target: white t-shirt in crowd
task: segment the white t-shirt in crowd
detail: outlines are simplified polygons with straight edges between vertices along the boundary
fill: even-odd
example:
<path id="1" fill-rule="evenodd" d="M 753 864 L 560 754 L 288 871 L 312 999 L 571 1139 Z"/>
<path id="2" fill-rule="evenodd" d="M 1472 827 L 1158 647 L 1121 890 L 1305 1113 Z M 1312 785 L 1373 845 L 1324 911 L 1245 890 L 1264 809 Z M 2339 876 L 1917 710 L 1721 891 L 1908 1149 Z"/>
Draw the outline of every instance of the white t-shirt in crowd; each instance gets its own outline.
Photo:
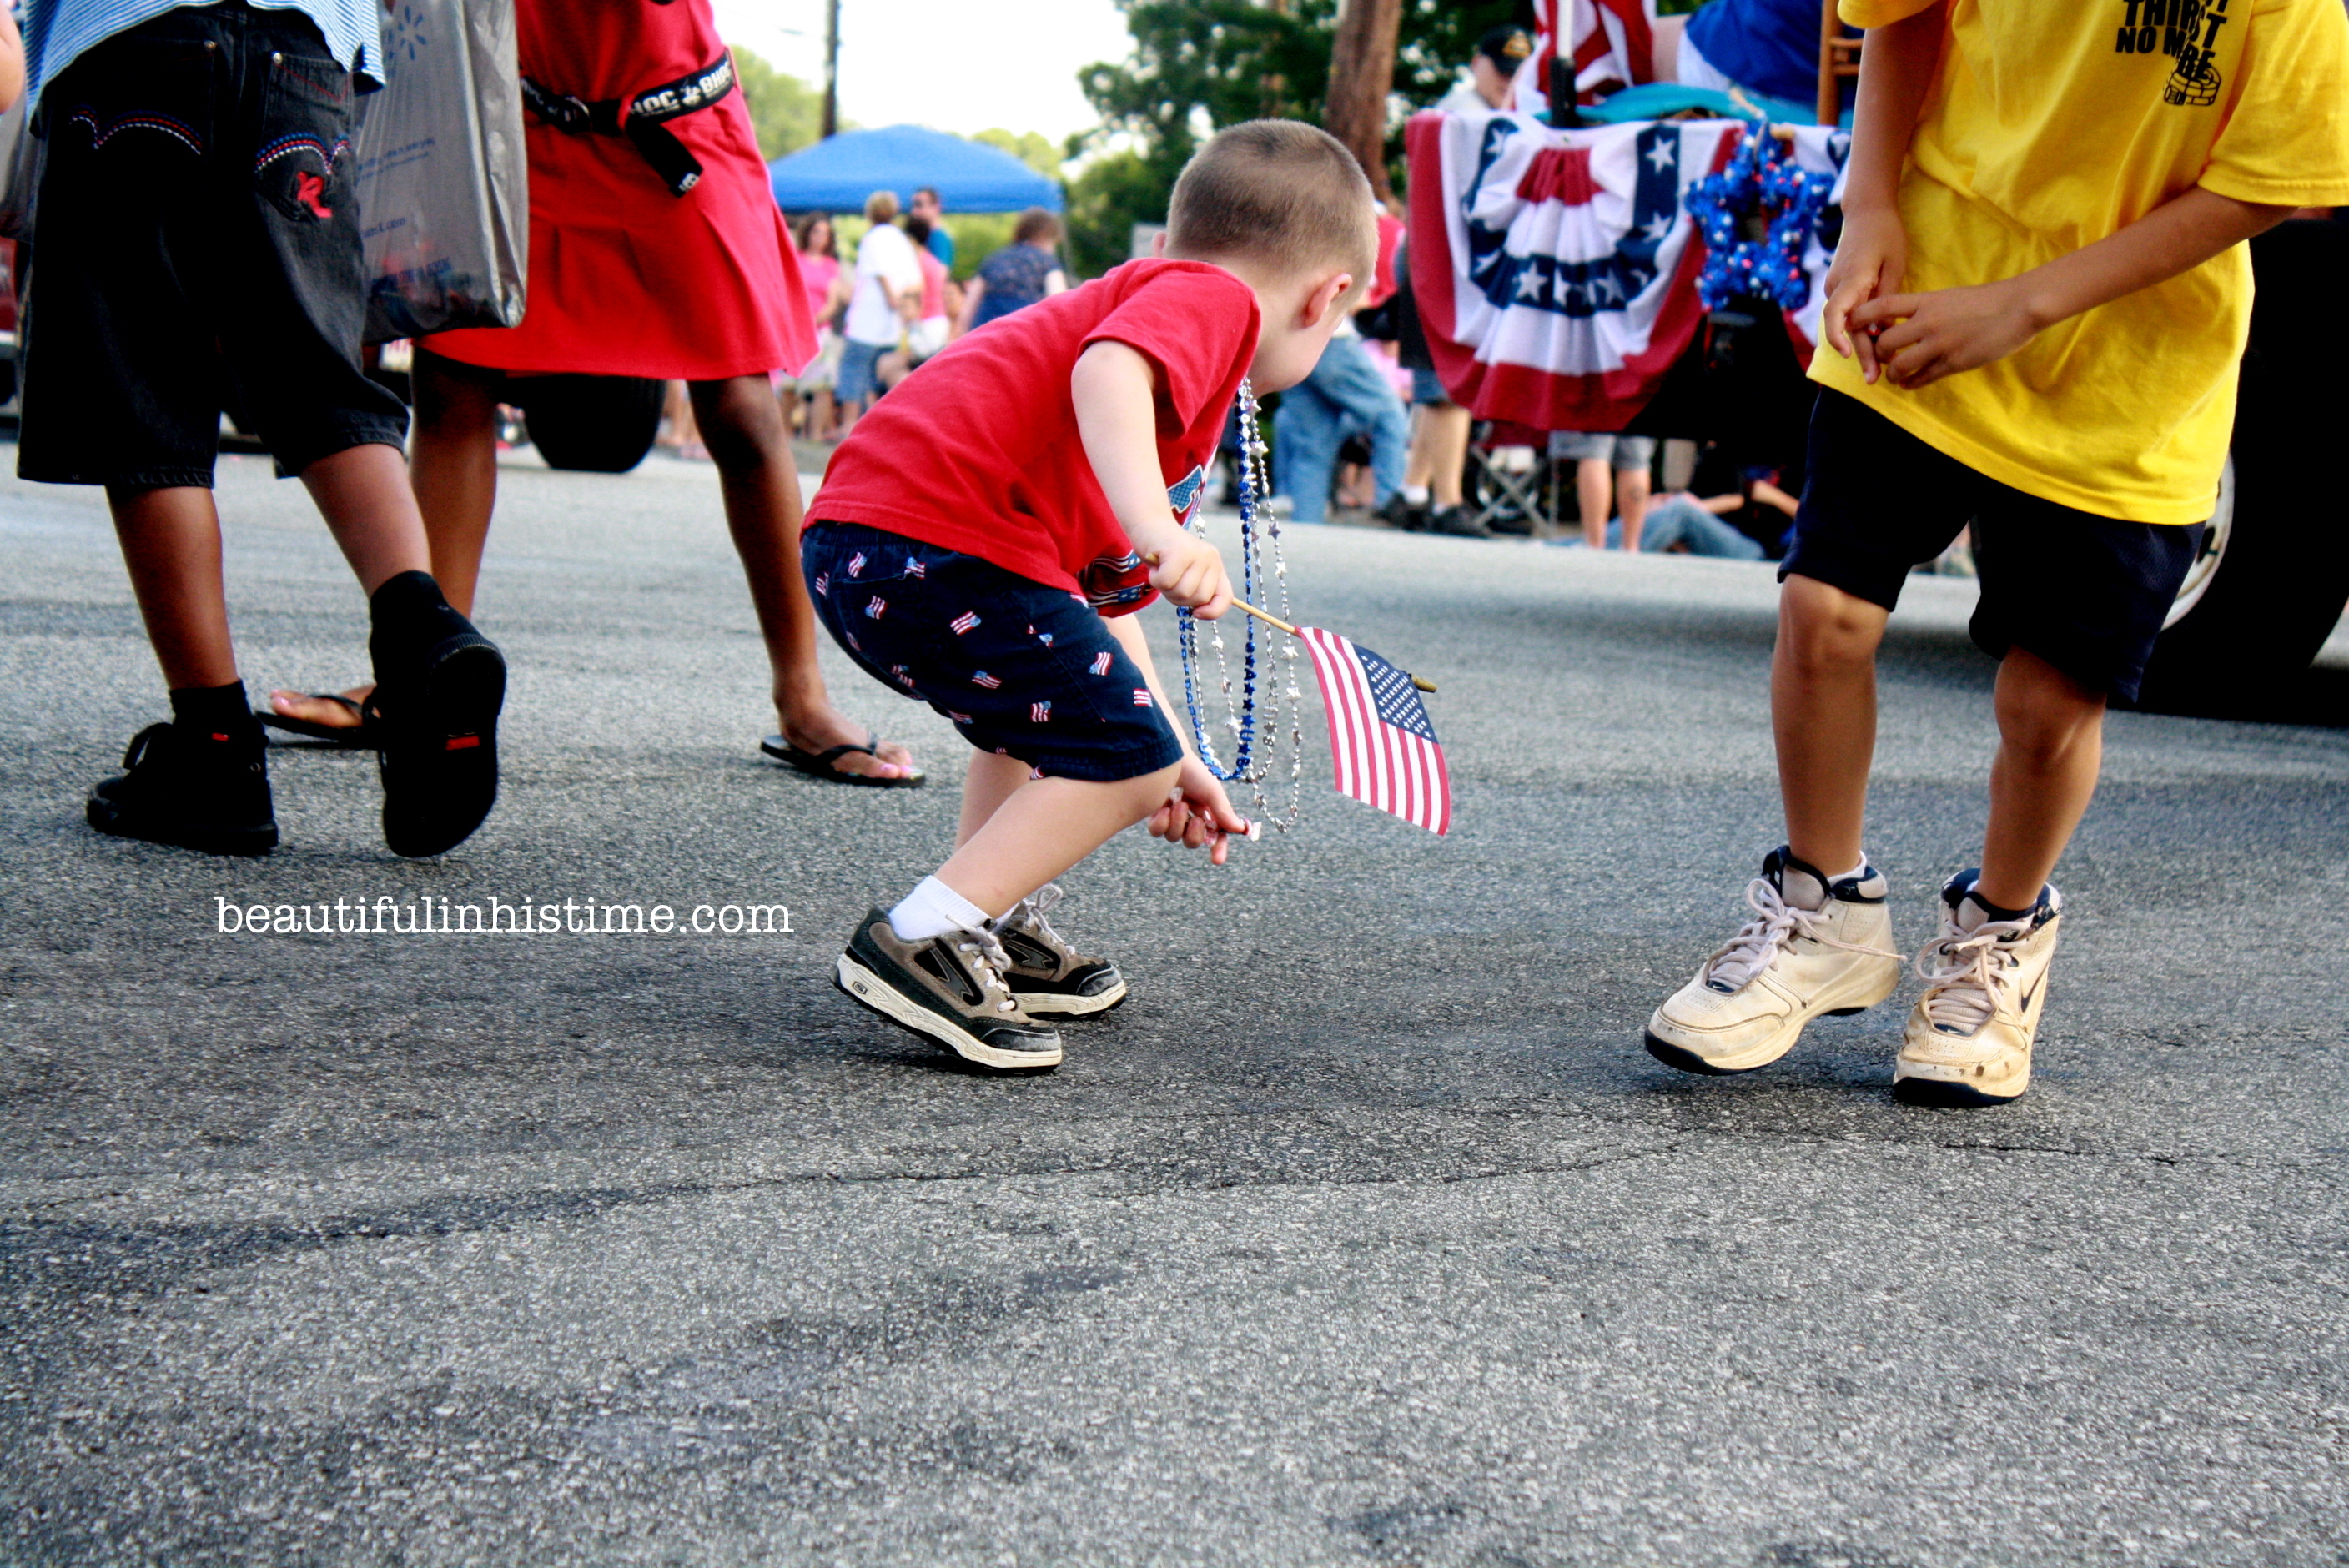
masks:
<path id="1" fill-rule="evenodd" d="M 884 278 L 901 294 L 921 291 L 922 277 L 911 241 L 901 230 L 891 224 L 875 224 L 858 244 L 855 275 L 857 281 L 846 317 L 844 335 L 853 342 L 895 345 L 901 334 L 902 317 L 892 308 L 879 281 Z"/>

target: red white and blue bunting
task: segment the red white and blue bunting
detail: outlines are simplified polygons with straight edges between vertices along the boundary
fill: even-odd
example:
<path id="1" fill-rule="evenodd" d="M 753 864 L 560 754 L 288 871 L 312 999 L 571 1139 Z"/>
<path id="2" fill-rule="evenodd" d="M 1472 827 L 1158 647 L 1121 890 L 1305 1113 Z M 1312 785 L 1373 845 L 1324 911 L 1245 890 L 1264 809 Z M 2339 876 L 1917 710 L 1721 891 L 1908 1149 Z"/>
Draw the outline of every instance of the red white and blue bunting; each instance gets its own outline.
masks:
<path id="1" fill-rule="evenodd" d="M 1696 287 L 1705 243 L 1686 206 L 1692 186 L 1727 167 L 1743 136 L 1767 132 L 1738 120 L 1640 122 L 1556 131 L 1527 114 L 1433 112 L 1414 117 L 1406 132 L 1411 175 L 1412 280 L 1439 376 L 1454 399 L 1480 416 L 1546 429 L 1620 430 L 1645 405 L 1695 334 L 1705 312 Z M 1828 254 L 1813 227 L 1803 247 L 1804 297 L 1785 314 L 1804 354 L 1814 340 Z M 1825 127 L 1793 128 L 1792 162 L 1838 177 L 1847 139 Z"/>

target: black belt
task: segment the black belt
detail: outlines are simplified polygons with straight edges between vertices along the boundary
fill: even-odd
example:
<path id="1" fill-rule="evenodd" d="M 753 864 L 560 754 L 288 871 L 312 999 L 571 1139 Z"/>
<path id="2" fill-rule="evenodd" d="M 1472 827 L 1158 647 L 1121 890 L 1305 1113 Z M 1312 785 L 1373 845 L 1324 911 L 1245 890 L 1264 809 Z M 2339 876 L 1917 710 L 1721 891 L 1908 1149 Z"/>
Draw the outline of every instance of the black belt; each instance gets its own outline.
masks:
<path id="1" fill-rule="evenodd" d="M 597 134 L 626 137 L 677 197 L 685 195 L 699 181 L 704 167 L 662 123 L 711 106 L 736 89 L 738 83 L 730 55 L 724 55 L 699 70 L 628 99 L 617 98 L 589 102 L 572 96 L 553 94 L 524 75 L 519 79 L 525 106 L 543 121 L 568 135 Z"/>

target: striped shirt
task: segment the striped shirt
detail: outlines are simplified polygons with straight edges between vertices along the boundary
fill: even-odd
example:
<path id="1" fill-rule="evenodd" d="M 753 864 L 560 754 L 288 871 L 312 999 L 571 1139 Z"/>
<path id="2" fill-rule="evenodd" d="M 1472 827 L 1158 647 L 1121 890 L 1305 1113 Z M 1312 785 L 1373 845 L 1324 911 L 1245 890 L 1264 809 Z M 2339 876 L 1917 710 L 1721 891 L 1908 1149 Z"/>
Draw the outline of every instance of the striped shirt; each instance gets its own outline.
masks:
<path id="1" fill-rule="evenodd" d="M 184 0 L 26 0 L 21 19 L 26 57 L 27 113 L 36 108 L 41 89 L 83 53 L 111 37 L 181 7 Z M 347 63 L 368 88 L 382 85 L 381 0 L 245 0 L 255 8 L 300 11 L 316 23 L 337 61 Z"/>

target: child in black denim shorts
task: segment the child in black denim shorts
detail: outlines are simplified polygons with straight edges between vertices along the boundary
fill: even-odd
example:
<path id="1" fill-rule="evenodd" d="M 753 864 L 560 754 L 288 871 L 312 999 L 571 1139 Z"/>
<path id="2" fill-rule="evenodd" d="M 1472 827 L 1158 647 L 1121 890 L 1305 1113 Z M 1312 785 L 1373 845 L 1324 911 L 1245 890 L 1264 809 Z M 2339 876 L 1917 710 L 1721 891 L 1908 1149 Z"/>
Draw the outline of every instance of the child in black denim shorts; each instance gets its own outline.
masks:
<path id="1" fill-rule="evenodd" d="M 895 388 L 843 443 L 810 510 L 802 562 L 824 625 L 866 672 L 949 717 L 973 747 L 955 854 L 892 909 L 866 915 L 837 964 L 837 983 L 853 999 L 978 1066 L 996 1070 L 1047 1069 L 1061 1061 L 1061 1039 L 1036 1016 L 1097 1014 L 1127 994 L 1115 965 L 1078 954 L 1045 922 L 1058 876 L 1132 823 L 1223 860 L 1229 836 L 1248 827 L 1177 734 L 1133 614 L 1158 593 L 1210 617 L 1228 607 L 1231 591 L 1216 552 L 1184 527 L 1196 511 L 1226 416 L 1244 377 L 1260 393 L 1293 386 L 1312 369 L 1376 255 L 1371 192 L 1350 154 L 1324 132 L 1293 122 L 1257 121 L 1229 129 L 1202 147 L 1175 186 L 1164 253 L 972 331 Z"/>
<path id="2" fill-rule="evenodd" d="M 118 776 L 92 789 L 87 816 L 99 830 L 219 853 L 265 854 L 277 841 L 260 726 L 248 707 L 229 633 L 212 475 L 222 405 L 238 404 L 285 472 L 304 481 L 370 599 L 388 844 L 400 855 L 436 855 L 467 838 L 492 809 L 497 783 L 495 726 L 505 687 L 502 656 L 440 596 L 404 465 L 405 408 L 362 373 L 357 352 L 366 295 L 348 144 L 355 87 L 378 84 L 380 6 L 370 0 L 314 0 L 302 7 L 154 6 L 143 16 L 117 1 L 31 0 L 25 21 L 35 132 L 47 141 L 25 326 L 19 475 L 38 481 L 104 485 L 136 596 L 169 688 L 174 720 L 141 731 Z"/>

